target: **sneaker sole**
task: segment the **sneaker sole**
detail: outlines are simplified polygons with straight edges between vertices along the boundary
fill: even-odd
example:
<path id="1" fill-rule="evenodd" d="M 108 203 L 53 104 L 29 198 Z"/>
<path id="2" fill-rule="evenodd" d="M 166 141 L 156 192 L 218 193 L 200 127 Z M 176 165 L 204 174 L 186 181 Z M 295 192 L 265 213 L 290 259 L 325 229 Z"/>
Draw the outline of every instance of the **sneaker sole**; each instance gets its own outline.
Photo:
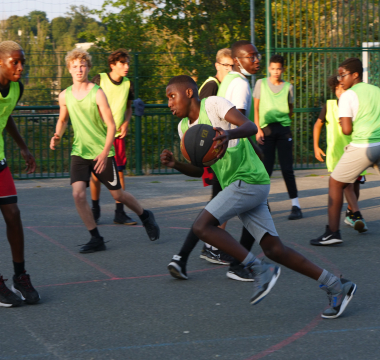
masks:
<path id="1" fill-rule="evenodd" d="M 83 254 L 92 253 L 99 251 L 103 251 L 106 250 L 106 246 L 104 244 L 103 246 L 93 249 L 85 250 L 81 251 L 83 250 L 79 251 L 79 252 Z"/>
<path id="2" fill-rule="evenodd" d="M 353 224 L 348 220 L 345 218 L 344 223 L 351 227 L 354 227 L 354 224 Z"/>
<path id="3" fill-rule="evenodd" d="M 269 293 L 276 283 L 279 277 L 281 272 L 281 268 L 279 266 L 278 269 L 276 273 L 273 276 L 270 282 L 269 283 L 267 288 L 260 296 L 253 300 L 251 300 L 251 305 L 254 305 L 258 303 Z"/>
<path id="4" fill-rule="evenodd" d="M 207 254 L 205 254 L 201 253 L 200 256 L 201 259 L 207 260 Z"/>
<path id="5" fill-rule="evenodd" d="M 368 229 L 366 227 L 364 222 L 360 220 L 356 220 L 354 225 L 354 229 L 360 233 L 366 232 Z"/>
<path id="6" fill-rule="evenodd" d="M 186 280 L 189 278 L 184 274 L 183 274 L 181 269 L 179 265 L 177 263 L 173 262 L 168 265 L 168 269 L 172 277 L 182 280 Z"/>
<path id="7" fill-rule="evenodd" d="M 209 262 L 214 264 L 223 265 L 228 265 L 229 267 L 230 263 L 228 262 L 224 262 L 220 260 L 213 259 L 206 256 L 204 259 Z"/>
<path id="8" fill-rule="evenodd" d="M 240 277 L 234 273 L 232 272 L 227 272 L 226 275 L 229 279 L 245 282 L 252 282 L 255 280 L 251 278 L 251 279 L 244 278 Z"/>
<path id="9" fill-rule="evenodd" d="M 120 222 L 114 221 L 113 220 L 114 224 L 126 225 L 130 226 L 132 225 L 136 225 L 137 223 L 137 221 L 130 222 L 126 223 L 128 222 Z"/>
<path id="10" fill-rule="evenodd" d="M 344 311 L 356 292 L 357 288 L 357 285 L 353 283 L 353 287 L 352 285 L 349 291 L 345 297 L 342 303 L 339 311 L 338 314 L 331 316 L 327 316 L 322 314 L 321 317 L 327 319 L 331 319 L 338 318 Z"/>
<path id="11" fill-rule="evenodd" d="M 38 303 L 41 299 L 40 295 L 38 293 L 39 299 L 33 302 L 31 302 L 27 301 L 25 297 L 23 296 L 21 292 L 14 287 L 14 285 L 12 285 L 12 289 L 11 287 L 12 292 L 19 296 L 21 299 L 22 300 L 26 302 L 28 304 L 32 305 Z"/>
<path id="12" fill-rule="evenodd" d="M 22 302 L 19 303 L 21 304 L 8 304 L 0 302 L 0 307 L 10 308 L 11 307 L 16 307 L 21 306 Z"/>
<path id="13" fill-rule="evenodd" d="M 311 245 L 318 246 L 322 246 L 335 244 L 339 244 L 343 242 L 343 240 L 339 239 L 332 239 L 322 242 L 316 242 L 314 243 L 310 242 Z"/>

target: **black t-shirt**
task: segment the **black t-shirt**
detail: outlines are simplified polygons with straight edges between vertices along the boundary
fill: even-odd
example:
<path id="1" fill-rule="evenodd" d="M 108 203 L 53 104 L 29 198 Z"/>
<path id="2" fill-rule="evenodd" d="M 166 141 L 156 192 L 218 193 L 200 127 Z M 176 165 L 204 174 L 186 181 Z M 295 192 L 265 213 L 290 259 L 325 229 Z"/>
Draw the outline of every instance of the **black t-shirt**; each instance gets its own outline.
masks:
<path id="1" fill-rule="evenodd" d="M 322 121 L 323 125 L 326 121 L 327 107 L 327 102 L 323 107 L 320 113 L 318 118 Z M 338 103 L 339 105 L 339 101 L 338 99 Z"/>
<path id="2" fill-rule="evenodd" d="M 134 88 L 133 83 L 134 82 L 130 81 L 130 87 L 128 97 L 128 101 L 130 100 L 134 100 Z M 97 74 L 91 81 L 99 86 L 100 86 L 100 74 Z M 121 85 L 123 78 L 120 82 L 114 81 L 110 76 L 108 72 L 107 74 L 111 82 L 115 85 Z"/>
<path id="3" fill-rule="evenodd" d="M 199 94 L 199 96 L 200 100 L 212 96 L 216 96 L 218 92 L 218 84 L 215 82 L 217 81 L 211 80 L 213 81 L 208 81 L 204 86 Z"/>
<path id="4" fill-rule="evenodd" d="M 3 98 L 6 98 L 4 97 L 8 96 L 10 88 L 10 82 L 6 87 L 2 87 L 0 83 L 0 92 Z M 19 83 L 18 81 L 20 88 L 20 93 L 17 103 L 20 100 L 23 94 L 24 88 L 24 87 L 20 80 Z"/>

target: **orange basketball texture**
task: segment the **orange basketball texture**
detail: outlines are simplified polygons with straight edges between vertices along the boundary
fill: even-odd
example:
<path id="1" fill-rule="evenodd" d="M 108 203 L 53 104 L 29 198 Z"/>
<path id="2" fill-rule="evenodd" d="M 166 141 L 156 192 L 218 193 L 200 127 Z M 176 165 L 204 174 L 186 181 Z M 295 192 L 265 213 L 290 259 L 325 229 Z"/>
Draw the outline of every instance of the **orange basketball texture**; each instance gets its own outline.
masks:
<path id="1" fill-rule="evenodd" d="M 221 141 L 213 141 L 213 138 L 219 133 L 212 128 L 213 127 L 208 125 L 202 124 L 191 126 L 182 137 L 181 144 L 181 151 L 186 160 L 196 166 L 201 167 L 210 166 L 218 160 L 217 156 L 221 150 L 221 148 L 216 149 L 213 147 Z"/>

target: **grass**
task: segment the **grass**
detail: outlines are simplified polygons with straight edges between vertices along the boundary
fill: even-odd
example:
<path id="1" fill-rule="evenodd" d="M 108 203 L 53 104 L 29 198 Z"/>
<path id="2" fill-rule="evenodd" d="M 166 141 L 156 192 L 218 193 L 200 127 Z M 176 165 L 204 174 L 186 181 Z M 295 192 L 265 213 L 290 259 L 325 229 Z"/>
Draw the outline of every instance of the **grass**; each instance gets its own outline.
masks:
<path id="1" fill-rule="evenodd" d="M 151 183 L 162 183 L 159 181 L 151 181 Z"/>

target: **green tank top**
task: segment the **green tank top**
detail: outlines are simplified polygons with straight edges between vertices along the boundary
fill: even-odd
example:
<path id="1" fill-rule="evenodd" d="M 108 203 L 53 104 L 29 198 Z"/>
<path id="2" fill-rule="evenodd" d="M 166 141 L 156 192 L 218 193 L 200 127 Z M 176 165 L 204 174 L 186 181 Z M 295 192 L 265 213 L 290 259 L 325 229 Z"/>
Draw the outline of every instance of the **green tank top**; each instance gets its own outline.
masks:
<path id="1" fill-rule="evenodd" d="M 96 94 L 99 88 L 98 84 L 94 86 L 84 98 L 78 101 L 72 94 L 72 86 L 66 89 L 65 98 L 67 107 L 74 132 L 74 139 L 72 147 L 71 155 L 79 156 L 85 159 L 94 159 L 103 151 L 106 140 L 107 128 L 99 113 L 99 110 L 96 101 Z M 112 146 L 108 156 L 110 157 L 115 155 L 114 147 Z"/>
<path id="2" fill-rule="evenodd" d="M 284 81 L 284 85 L 280 92 L 274 93 L 269 87 L 268 83 L 269 79 L 267 78 L 263 78 L 261 84 L 260 92 L 259 115 L 259 122 L 261 129 L 272 123 L 280 123 L 283 127 L 290 126 L 291 122 L 289 115 L 289 109 L 288 98 L 290 83 Z"/>
<path id="3" fill-rule="evenodd" d="M 353 86 L 350 90 L 352 90 L 357 94 L 359 101 L 359 107 L 358 112 L 353 122 L 352 141 L 353 144 L 367 144 L 380 142 L 380 89 L 379 87 L 361 82 Z"/>
<path id="4" fill-rule="evenodd" d="M 247 138 L 240 138 L 237 146 L 230 148 L 228 148 L 223 158 L 219 160 L 213 165 L 211 167 L 215 173 L 223 189 L 232 183 L 238 180 L 241 180 L 249 184 L 270 184 L 270 179 L 261 160 L 259 159 L 252 146 Z M 209 118 L 205 109 L 205 103 L 206 99 L 202 99 L 198 123 L 213 126 Z M 189 122 L 188 118 L 181 119 L 181 128 L 183 135 L 189 127 Z"/>
<path id="5" fill-rule="evenodd" d="M 18 101 L 20 94 L 20 86 L 18 82 L 10 82 L 10 86 L 8 95 L 4 99 L 0 92 L 0 160 L 3 160 L 5 158 L 4 145 L 4 140 L 2 135 L 3 131 L 7 124 L 9 116 L 11 115 Z"/>
<path id="6" fill-rule="evenodd" d="M 121 132 L 118 130 L 123 123 L 125 119 L 125 115 L 130 87 L 130 80 L 124 76 L 121 85 L 116 85 L 111 82 L 107 73 L 100 73 L 100 86 L 105 93 L 116 125 L 116 132 L 115 137 L 119 137 Z"/>
<path id="7" fill-rule="evenodd" d="M 206 84 L 207 83 L 211 81 L 215 81 L 219 88 L 220 84 L 220 83 L 217 78 L 213 77 L 209 77 L 201 86 L 198 90 L 199 95 L 202 89 Z"/>

